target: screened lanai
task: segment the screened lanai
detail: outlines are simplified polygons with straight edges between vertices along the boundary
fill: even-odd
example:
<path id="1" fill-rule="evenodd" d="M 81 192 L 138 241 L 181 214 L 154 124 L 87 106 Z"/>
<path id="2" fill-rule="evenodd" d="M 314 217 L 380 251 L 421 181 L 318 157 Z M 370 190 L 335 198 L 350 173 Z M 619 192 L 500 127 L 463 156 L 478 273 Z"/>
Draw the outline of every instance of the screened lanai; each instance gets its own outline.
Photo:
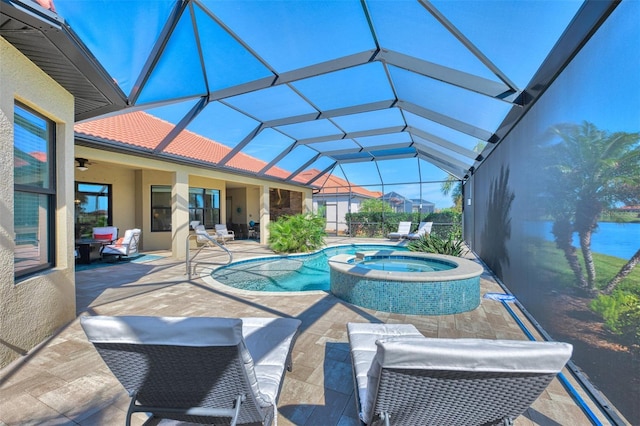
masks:
<path id="1" fill-rule="evenodd" d="M 76 116 L 81 121 L 103 115 L 144 110 L 173 124 L 173 130 L 153 142 L 153 156 L 177 156 L 171 142 L 185 129 L 230 147 L 231 151 L 212 167 L 243 171 L 233 158 L 242 152 L 266 163 L 257 175 L 321 188 L 331 174 L 369 190 L 402 192 L 405 196 L 422 199 L 438 196 L 436 188 L 422 183 L 443 181 L 450 175 L 459 181 L 468 178 L 549 82 L 532 79 L 572 21 L 594 13 L 594 7 L 578 1 L 540 2 L 465 2 L 387 1 L 298 2 L 294 1 L 150 1 L 132 2 L 55 0 L 54 13 L 61 31 L 76 35 L 88 47 L 87 58 L 97 60 L 112 83 L 110 102 L 93 101 L 77 107 Z M 19 7 L 29 7 L 29 2 L 10 2 Z"/>
<path id="2" fill-rule="evenodd" d="M 453 202 L 441 192 L 441 182 L 450 179 L 463 183 L 463 237 L 466 244 L 552 339 L 574 343 L 575 370 L 591 388 L 613 424 L 626 424 L 617 410 L 633 424 L 640 423 L 637 315 L 615 331 L 593 307 L 599 298 L 622 310 L 619 300 L 640 300 L 638 267 L 612 291 L 604 293 L 619 270 L 637 265 L 640 236 L 640 79 L 640 1 L 370 0 L 314 1 L 95 0 L 1 0 L 0 35 L 74 96 L 75 121 L 80 126 L 144 111 L 168 124 L 148 133 L 144 144 L 76 134 L 75 147 L 173 162 L 303 188 L 313 195 L 339 193 L 338 187 L 356 188 L 368 197 L 397 195 L 442 210 Z M 216 161 L 186 152 L 177 140 L 188 132 L 227 147 Z M 602 142 L 626 139 L 627 166 L 608 171 L 609 181 L 589 181 L 602 175 L 597 167 L 620 164 Z M 590 223 L 578 229 L 584 211 L 596 211 Z M 608 191 L 581 192 L 590 188 L 604 188 Z"/>

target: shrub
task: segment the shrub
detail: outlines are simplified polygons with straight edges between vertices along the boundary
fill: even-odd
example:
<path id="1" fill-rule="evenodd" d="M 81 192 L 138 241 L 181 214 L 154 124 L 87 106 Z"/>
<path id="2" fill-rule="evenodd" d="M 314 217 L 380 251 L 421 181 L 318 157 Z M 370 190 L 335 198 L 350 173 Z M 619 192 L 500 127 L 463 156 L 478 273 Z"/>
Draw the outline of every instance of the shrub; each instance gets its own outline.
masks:
<path id="1" fill-rule="evenodd" d="M 428 221 L 435 222 L 431 234 L 443 238 L 447 238 L 462 239 L 462 213 L 454 209 L 443 209 L 443 210 L 429 214 L 425 220 Z M 447 224 L 445 225 L 438 225 L 440 224 Z"/>
<path id="2" fill-rule="evenodd" d="M 268 225 L 269 233 L 268 243 L 271 249 L 278 253 L 293 253 L 308 252 L 318 250 L 325 244 L 324 239 L 326 235 L 325 228 L 325 219 L 316 215 L 308 214 L 298 214 L 290 216 L 283 216 Z"/>
<path id="3" fill-rule="evenodd" d="M 440 254 L 462 257 L 467 251 L 463 241 L 459 239 L 455 239 L 451 233 L 445 240 L 436 235 L 432 234 L 430 235 L 422 235 L 419 239 L 410 241 L 407 246 L 410 251 L 422 252 Z"/>
<path id="4" fill-rule="evenodd" d="M 601 316 L 605 323 L 605 327 L 615 334 L 621 337 L 624 343 L 637 349 L 640 344 L 640 295 L 636 293 L 618 289 L 610 295 L 600 295 L 590 303 L 590 308 Z"/>

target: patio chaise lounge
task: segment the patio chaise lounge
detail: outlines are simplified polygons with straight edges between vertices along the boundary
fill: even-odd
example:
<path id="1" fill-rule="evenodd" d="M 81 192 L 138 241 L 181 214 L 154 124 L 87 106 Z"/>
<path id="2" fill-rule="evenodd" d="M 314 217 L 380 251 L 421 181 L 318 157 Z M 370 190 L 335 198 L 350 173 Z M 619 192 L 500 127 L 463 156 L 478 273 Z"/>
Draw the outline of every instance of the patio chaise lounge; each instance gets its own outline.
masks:
<path id="1" fill-rule="evenodd" d="M 411 230 L 411 222 L 409 221 L 404 221 L 399 223 L 397 232 L 393 232 L 388 234 L 388 238 L 394 240 L 408 237 L 407 236 Z"/>
<path id="2" fill-rule="evenodd" d="M 223 244 L 227 241 L 232 241 L 235 239 L 235 235 L 234 231 L 230 230 L 228 230 L 225 224 L 216 224 L 215 227 L 216 235 L 215 233 L 215 238 Z"/>
<path id="3" fill-rule="evenodd" d="M 423 337 L 414 326 L 407 324 L 372 324 L 348 323 L 347 327 L 353 368 L 356 403 L 361 420 L 366 424 L 405 425 L 479 425 L 510 424 L 534 402 L 571 357 L 572 346 L 566 343 L 475 339 L 437 339 Z"/>
<path id="4" fill-rule="evenodd" d="M 79 319 L 84 331 L 107 365 L 132 397 L 126 418 L 129 426 L 133 412 L 151 413 L 154 417 L 195 423 L 236 424 L 271 424 L 277 416 L 276 406 L 286 367 L 291 370 L 291 351 L 301 320 L 286 318 L 139 317 L 133 316 L 112 317 L 98 316 L 84 316 Z"/>
<path id="5" fill-rule="evenodd" d="M 420 222 L 420 223 L 416 232 L 410 233 L 408 234 L 406 238 L 412 240 L 420 239 L 423 235 L 430 235 L 433 224 L 433 222 Z"/>

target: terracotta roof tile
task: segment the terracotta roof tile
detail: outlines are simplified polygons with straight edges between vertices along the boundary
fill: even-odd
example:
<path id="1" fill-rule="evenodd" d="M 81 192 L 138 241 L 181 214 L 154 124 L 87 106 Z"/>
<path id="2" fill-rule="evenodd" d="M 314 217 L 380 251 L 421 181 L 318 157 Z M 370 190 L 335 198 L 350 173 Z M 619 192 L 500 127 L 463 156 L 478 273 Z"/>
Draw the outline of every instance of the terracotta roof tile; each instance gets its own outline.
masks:
<path id="1" fill-rule="evenodd" d="M 351 185 L 345 180 L 334 175 L 330 175 L 318 193 L 325 194 L 348 194 L 349 192 L 372 198 L 378 198 L 382 196 L 382 192 L 376 191 L 371 191 L 359 186 L 352 184 Z M 300 173 L 299 182 L 307 182 L 319 175 L 322 172 L 314 168 Z M 320 179 L 325 179 L 325 177 Z"/>
<path id="2" fill-rule="evenodd" d="M 142 111 L 138 111 L 90 121 L 74 125 L 76 133 L 147 149 L 154 149 L 173 128 L 172 124 Z M 185 129 L 164 149 L 166 153 L 186 158 L 217 164 L 231 151 L 229 147 Z M 268 163 L 240 152 L 227 163 L 226 167 L 248 172 L 257 173 Z M 283 179 L 289 176 L 289 172 L 278 167 L 274 167 L 269 170 L 268 175 Z"/>
<path id="3" fill-rule="evenodd" d="M 173 128 L 173 124 L 142 111 L 138 111 L 75 124 L 76 133 L 149 150 L 153 150 Z M 164 149 L 165 153 L 180 157 L 193 159 L 217 165 L 231 151 L 230 147 L 185 129 Z M 239 152 L 224 167 L 252 173 L 258 173 L 266 166 L 266 162 Z M 324 185 L 326 189 L 321 189 L 320 193 L 344 194 L 349 193 L 349 183 L 343 179 L 330 175 Z M 304 184 L 322 172 L 316 169 L 312 169 L 301 173 L 292 180 L 295 182 Z M 351 192 L 367 197 L 378 198 L 383 193 L 371 191 L 356 185 L 351 185 Z M 285 180 L 291 173 L 278 167 L 272 167 L 264 174 Z"/>

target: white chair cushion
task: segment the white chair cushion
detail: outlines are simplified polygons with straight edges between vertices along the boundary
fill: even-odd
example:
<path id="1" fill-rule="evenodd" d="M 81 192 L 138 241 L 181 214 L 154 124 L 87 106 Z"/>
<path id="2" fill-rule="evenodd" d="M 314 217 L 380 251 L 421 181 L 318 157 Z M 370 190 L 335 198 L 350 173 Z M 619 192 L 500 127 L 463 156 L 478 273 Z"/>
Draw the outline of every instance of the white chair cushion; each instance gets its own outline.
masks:
<path id="1" fill-rule="evenodd" d="M 458 339 L 423 338 L 417 339 L 396 338 L 392 339 L 383 339 L 376 342 L 377 348 L 376 362 L 383 368 L 418 369 L 460 371 L 496 372 L 556 373 L 561 370 L 571 356 L 572 347 L 569 343 L 555 342 L 540 342 L 520 340 Z"/>
<path id="2" fill-rule="evenodd" d="M 80 320 L 82 326 L 90 341 L 96 343 L 120 343 L 169 345 L 198 347 L 213 346 L 230 346 L 237 345 L 242 339 L 242 320 L 232 318 L 178 317 L 154 317 L 132 316 L 109 317 L 101 316 L 82 316 Z"/>
<path id="3" fill-rule="evenodd" d="M 370 404 L 374 401 L 370 400 L 374 393 L 369 394 L 368 390 L 369 380 L 368 374 L 377 352 L 376 340 L 395 337 L 409 338 L 410 337 L 425 338 L 412 324 L 382 324 L 360 323 L 347 323 L 349 342 L 357 388 L 361 412 L 359 413 L 362 420 L 369 424 L 370 418 L 365 420 L 364 413 L 368 413 Z"/>
<path id="4" fill-rule="evenodd" d="M 130 229 L 125 231 L 123 238 L 115 243 L 104 246 L 102 250 L 102 254 L 109 254 L 127 256 L 138 252 L 138 240 L 141 233 L 141 229 Z"/>
<path id="5" fill-rule="evenodd" d="M 245 344 L 253 359 L 255 373 L 261 394 L 271 403 L 275 404 L 284 374 L 291 344 L 301 323 L 300 320 L 288 318 L 242 318 L 242 330 Z"/>

